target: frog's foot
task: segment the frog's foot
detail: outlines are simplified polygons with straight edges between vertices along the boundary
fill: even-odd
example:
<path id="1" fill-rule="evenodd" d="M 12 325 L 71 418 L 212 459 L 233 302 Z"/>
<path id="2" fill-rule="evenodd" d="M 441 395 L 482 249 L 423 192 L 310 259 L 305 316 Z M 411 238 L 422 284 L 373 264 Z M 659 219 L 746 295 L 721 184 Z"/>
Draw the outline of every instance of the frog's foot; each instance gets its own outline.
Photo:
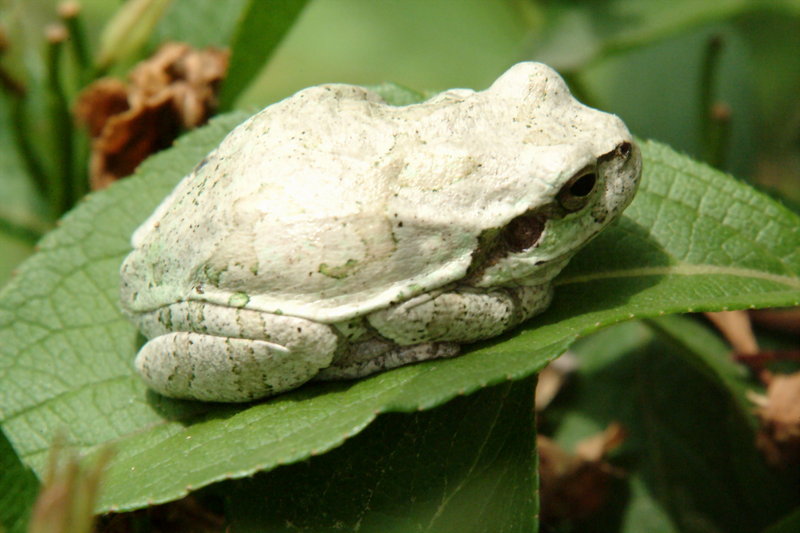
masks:
<path id="1" fill-rule="evenodd" d="M 337 350 L 339 339 L 330 326 L 295 317 L 272 315 L 250 310 L 219 307 L 210 312 L 208 306 L 201 307 L 188 301 L 159 312 L 160 316 L 140 316 L 139 321 L 152 339 L 141 348 L 135 362 L 137 370 L 152 389 L 168 397 L 223 402 L 241 402 L 253 400 L 295 388 L 312 378 L 322 368 L 329 366 Z"/>
<path id="2" fill-rule="evenodd" d="M 362 342 L 354 343 L 348 353 L 338 357 L 330 366 L 320 371 L 315 378 L 319 380 L 329 380 L 352 379 L 358 378 L 400 366 L 425 360 L 457 356 L 460 350 L 459 344 L 447 342 L 436 342 L 422 343 L 409 346 L 399 346 L 392 342 L 380 339 L 371 339 Z"/>
<path id="3" fill-rule="evenodd" d="M 239 402 L 249 401 L 297 387 L 315 375 L 319 369 L 330 363 L 331 355 L 322 351 L 299 354 L 281 345 L 261 340 L 218 337 L 190 332 L 174 332 L 151 339 L 140 351 L 135 362 L 137 370 L 150 387 L 161 394 L 171 397 L 206 401 Z"/>

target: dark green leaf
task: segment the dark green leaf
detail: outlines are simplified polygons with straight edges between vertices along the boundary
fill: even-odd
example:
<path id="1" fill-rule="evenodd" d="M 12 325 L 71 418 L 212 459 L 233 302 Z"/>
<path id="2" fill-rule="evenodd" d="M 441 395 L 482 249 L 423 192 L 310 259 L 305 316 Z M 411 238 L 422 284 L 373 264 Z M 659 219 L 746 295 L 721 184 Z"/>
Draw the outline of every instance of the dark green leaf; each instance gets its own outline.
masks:
<path id="1" fill-rule="evenodd" d="M 363 432 L 340 447 L 322 456 L 221 487 L 229 495 L 228 516 L 235 531 L 286 531 L 319 532 L 325 531 L 465 533 L 535 531 L 535 432 L 533 410 L 533 380 L 528 379 L 515 384 L 498 385 L 467 397 L 460 397 L 437 409 L 408 415 L 390 414 L 382 416 Z"/>
<path id="2" fill-rule="evenodd" d="M 160 20 L 154 31 L 152 38 L 153 44 L 158 44 L 168 41 L 175 41 L 184 42 L 196 48 L 211 46 L 223 47 L 228 45 L 239 21 L 242 17 L 243 8 L 247 7 L 248 0 L 227 0 L 223 2 L 216 0 L 173 0 Z"/>
<path id="3" fill-rule="evenodd" d="M 551 65 L 560 70 L 575 71 L 612 52 L 652 43 L 671 35 L 690 29 L 704 23 L 724 20 L 751 10 L 767 8 L 797 15 L 800 11 L 800 4 L 795 0 L 780 0 L 772 2 L 743 2 L 739 0 L 719 0 L 712 2 L 685 0 L 666 2 L 658 0 L 607 0 L 600 2 L 554 2 L 549 4 L 545 12 L 546 24 L 540 40 L 535 44 L 533 54 L 535 58 Z"/>
<path id="4" fill-rule="evenodd" d="M 795 533 L 800 530 L 800 506 L 777 523 L 765 530 L 764 533 Z"/>
<path id="5" fill-rule="evenodd" d="M 306 4 L 308 0 L 249 0 L 248 6 L 242 13 L 237 30 L 231 45 L 231 59 L 229 71 L 223 84 L 220 99 L 220 109 L 230 109 L 236 98 L 249 84 L 262 68 L 296 20 Z"/>
<path id="6" fill-rule="evenodd" d="M 611 461 L 626 472 L 628 492 L 617 490 L 601 515 L 575 527 L 580 532 L 637 531 L 686 532 L 756 532 L 786 512 L 793 503 L 793 486 L 777 472 L 769 468 L 755 446 L 755 431 L 745 407 L 736 397 L 742 382 L 733 364 L 720 362 L 713 371 L 706 363 L 716 350 L 702 343 L 698 351 L 671 335 L 665 337 L 642 324 L 633 322 L 610 328 L 576 344 L 573 348 L 579 359 L 580 369 L 571 386 L 554 405 L 550 415 L 558 419 L 558 413 L 564 412 L 555 435 L 568 448 L 614 421 L 621 423 L 628 433 L 627 441 Z M 688 318 L 655 319 L 659 331 L 676 331 L 685 327 L 687 335 L 697 329 Z M 733 389 L 729 384 L 738 380 L 738 385 Z"/>
<path id="7" fill-rule="evenodd" d="M 43 240 L 41 252 L 29 260 L 0 296 L 0 414 L 4 429 L 25 463 L 41 472 L 51 438 L 62 428 L 70 442 L 87 452 L 108 441 L 116 441 L 118 452 L 111 465 L 98 509 L 130 509 L 177 498 L 191 490 L 225 478 L 241 477 L 328 451 L 365 428 L 382 412 L 424 410 L 486 386 L 531 375 L 584 334 L 620 320 L 688 310 L 787 305 L 800 301 L 800 252 L 797 246 L 800 221 L 791 212 L 737 181 L 652 142 L 642 144 L 646 168 L 641 190 L 624 218 L 579 254 L 560 280 L 552 309 L 515 333 L 477 346 L 458 358 L 406 367 L 355 382 L 311 385 L 252 406 L 228 406 L 172 401 L 148 392 L 131 370 L 137 344 L 137 332 L 117 311 L 118 267 L 129 248 L 128 237 L 168 192 L 243 116 L 239 114 L 222 118 L 182 139 L 175 148 L 151 158 L 135 176 L 91 197 L 63 220 L 63 226 Z"/>
<path id="8" fill-rule="evenodd" d="M 710 380 L 715 381 L 729 393 L 732 400 L 739 403 L 739 413 L 749 421 L 752 427 L 756 428 L 756 420 L 753 410 L 753 404 L 747 399 L 748 391 L 752 390 L 752 384 L 748 379 L 748 370 L 742 365 L 736 363 L 731 356 L 731 348 L 709 329 L 696 321 L 677 316 L 668 316 L 645 321 L 647 325 L 674 345 L 678 345 L 680 349 L 673 352 L 678 356 L 683 356 L 688 364 L 694 366 L 696 371 L 706 374 Z"/>
<path id="9" fill-rule="evenodd" d="M 36 477 L 32 471 L 22 464 L 3 433 L 0 431 L 0 530 L 9 533 L 25 533 L 29 514 L 35 500 L 39 487 Z"/>

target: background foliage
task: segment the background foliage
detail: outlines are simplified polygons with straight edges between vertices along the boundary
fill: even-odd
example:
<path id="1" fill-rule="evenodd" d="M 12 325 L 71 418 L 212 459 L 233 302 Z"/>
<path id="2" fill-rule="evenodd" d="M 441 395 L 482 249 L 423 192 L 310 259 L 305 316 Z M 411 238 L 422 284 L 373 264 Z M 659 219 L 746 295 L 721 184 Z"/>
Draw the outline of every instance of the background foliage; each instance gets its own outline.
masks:
<path id="1" fill-rule="evenodd" d="M 50 440 L 60 425 L 70 427 L 69 442 L 85 450 L 124 435 L 99 508 L 130 508 L 181 497 L 187 484 L 201 485 L 317 454 L 368 428 L 333 452 L 244 481 L 228 481 L 208 487 L 198 496 L 244 531 L 267 519 L 278 529 L 314 531 L 359 524 L 366 530 L 463 531 L 458 509 L 475 510 L 474 528 L 492 521 L 509 531 L 532 530 L 534 471 L 522 457 L 533 454 L 528 381 L 498 385 L 425 413 L 375 416 L 376 412 L 431 407 L 459 393 L 533 372 L 594 325 L 682 310 L 796 304 L 797 300 L 797 218 L 787 210 L 654 143 L 647 147 L 652 179 L 624 223 L 579 256 L 564 277 L 556 305 L 535 330 L 445 364 L 413 367 L 352 385 L 319 387 L 249 409 L 178 405 L 148 396 L 126 367 L 134 340 L 132 329 L 116 316 L 114 264 L 125 252 L 125 234 L 159 197 L 240 115 L 233 114 L 150 165 L 150 173 L 175 174 L 155 188 L 128 183 L 94 199 L 65 221 L 65 229 L 45 240 L 40 253 L 1 295 L 0 416 L 14 446 L 0 440 L 0 525 L 21 532 L 37 483 L 27 464 L 42 473 Z M 125 51 L 109 33 L 120 3 L 90 0 L 82 2 L 90 50 L 111 56 L 108 72 L 122 76 L 133 63 L 167 40 L 232 47 L 231 72 L 222 94 L 223 108 L 252 111 L 311 84 L 336 81 L 375 85 L 388 80 L 429 92 L 460 85 L 482 89 L 515 61 L 537 58 L 558 68 L 585 103 L 619 114 L 639 137 L 656 139 L 768 189 L 790 207 L 800 201 L 800 2 L 608 0 L 602 2 L 317 0 L 307 2 L 184 0 L 151 2 L 163 11 L 142 34 L 141 46 Z M 755 387 L 725 356 L 727 349 L 700 321 L 675 317 L 616 325 L 577 344 L 582 369 L 542 423 L 567 448 L 613 421 L 621 421 L 632 435 L 614 460 L 628 472 L 598 519 L 558 528 L 607 531 L 761 531 L 774 521 L 779 532 L 797 523 L 795 479 L 767 468 L 753 445 L 755 423 L 743 391 Z M 4 0 L 0 15 L 9 46 L 1 61 L 5 69 L 26 84 L 29 128 L 45 172 L 58 173 L 64 164 L 54 132 L 43 27 L 56 18 L 54 0 Z M 21 103 L 7 93 L 0 100 L 0 278 L 3 283 L 60 214 L 37 189 L 14 144 L 12 125 Z M 358 417 L 331 416 L 316 439 L 299 432 L 281 455 L 265 434 L 243 449 L 239 439 L 217 437 L 238 428 L 243 437 L 282 409 L 313 409 L 325 401 L 331 413 L 358 413 L 351 402 L 399 388 L 405 398 L 364 404 Z M 783 277 L 787 284 L 738 276 L 672 282 L 666 266 L 719 265 Z M 663 278 L 640 276 L 601 280 L 601 292 L 587 294 L 583 277 L 602 259 L 622 261 L 612 268 L 660 267 Z M 61 57 L 66 95 L 74 97 L 82 69 L 73 56 Z M 50 359 L 81 371 L 32 379 Z M 482 353 L 495 358 L 503 352 L 517 356 L 509 367 L 487 368 Z M 82 140 L 75 138 L 74 180 L 82 180 Z M 156 471 L 164 465 L 163 479 L 129 475 L 137 467 Z M 109 353 L 109 359 L 84 361 L 87 353 Z M 461 377 L 462 384 L 439 385 L 445 376 Z M 627 241 L 643 254 L 624 255 Z M 772 337 L 764 341 L 781 347 L 787 339 Z M 470 375 L 454 369 L 475 362 Z M 523 347 L 537 341 L 538 355 Z M 442 466 L 433 457 L 453 457 Z M 90 235 L 92 247 L 78 247 Z"/>

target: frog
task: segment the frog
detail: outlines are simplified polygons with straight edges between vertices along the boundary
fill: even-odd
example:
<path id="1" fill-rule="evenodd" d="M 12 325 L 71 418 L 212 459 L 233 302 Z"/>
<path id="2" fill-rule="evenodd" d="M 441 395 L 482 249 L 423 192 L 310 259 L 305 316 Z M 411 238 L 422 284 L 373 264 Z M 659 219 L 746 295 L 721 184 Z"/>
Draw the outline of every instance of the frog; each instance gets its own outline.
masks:
<path id="1" fill-rule="evenodd" d="M 307 88 L 258 112 L 231 131 L 174 189 L 131 237 L 131 250 L 120 268 L 120 308 L 146 338 L 135 359 L 135 368 L 149 388 L 166 397 L 213 402 L 250 402 L 294 389 L 310 381 L 356 379 L 407 364 L 457 356 L 465 345 L 502 335 L 545 310 L 553 298 L 553 280 L 580 249 L 621 214 L 636 194 L 642 168 L 640 149 L 620 117 L 580 104 L 556 71 L 540 62 L 522 62 L 512 66 L 485 90 L 451 89 L 409 106 L 390 106 L 374 90 L 349 84 L 328 84 Z"/>

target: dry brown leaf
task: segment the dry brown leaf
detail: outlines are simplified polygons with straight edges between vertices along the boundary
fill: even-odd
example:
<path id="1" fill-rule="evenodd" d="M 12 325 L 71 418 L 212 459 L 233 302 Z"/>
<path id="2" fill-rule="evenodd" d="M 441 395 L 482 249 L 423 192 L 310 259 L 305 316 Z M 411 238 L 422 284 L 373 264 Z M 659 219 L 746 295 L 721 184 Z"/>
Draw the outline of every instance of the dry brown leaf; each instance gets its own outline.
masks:
<path id="1" fill-rule="evenodd" d="M 613 422 L 602 432 L 582 440 L 576 445 L 575 454 L 583 460 L 593 462 L 600 462 L 610 452 L 619 447 L 625 440 L 627 435 L 623 427 L 619 423 Z"/>
<path id="2" fill-rule="evenodd" d="M 120 114 L 129 109 L 127 87 L 124 82 L 113 78 L 105 78 L 96 81 L 83 90 L 79 96 L 75 108 L 75 113 L 81 122 L 87 126 L 91 137 L 99 137 L 105 125 L 112 116 Z"/>
<path id="3" fill-rule="evenodd" d="M 539 374 L 535 394 L 535 408 L 537 412 L 543 411 L 552 401 L 563 386 L 568 378 L 578 367 L 578 362 L 577 358 L 573 353 L 568 351 L 558 358 L 554 360 L 543 369 Z"/>
<path id="4" fill-rule="evenodd" d="M 141 162 L 152 154 L 169 147 L 181 131 L 180 126 L 175 119 L 175 115 L 170 99 L 166 96 L 160 100 L 156 100 L 132 110 L 110 117 L 104 126 L 103 133 L 94 143 L 90 161 L 90 174 L 94 191 L 103 188 L 120 178 L 132 174 Z"/>
<path id="5" fill-rule="evenodd" d="M 109 514 L 100 518 L 98 530 L 107 533 L 130 533 L 141 531 L 141 524 L 146 522 L 148 531 L 152 533 L 168 533 L 184 531 L 190 531 L 194 533 L 219 533 L 227 531 L 224 517 L 207 508 L 192 494 L 179 500 L 126 513 L 116 514 Z"/>
<path id="6" fill-rule="evenodd" d="M 772 374 L 765 371 L 764 378 L 767 383 L 766 396 L 752 394 L 750 400 L 757 404 L 756 413 L 760 422 L 760 428 L 756 443 L 763 453 L 770 464 L 777 467 L 784 467 L 800 463 L 800 372 L 789 374 Z"/>
<path id="7" fill-rule="evenodd" d="M 199 126 L 209 119 L 216 107 L 218 89 L 228 67 L 228 51 L 211 48 L 196 50 L 183 43 L 167 43 L 152 57 L 138 64 L 130 74 L 128 84 L 112 79 L 101 79 L 88 86 L 79 96 L 75 109 L 76 118 L 86 124 L 93 139 L 90 163 L 90 179 L 93 190 L 103 188 L 115 180 L 132 173 L 143 160 L 154 152 L 169 147 L 181 131 Z"/>
<path id="8" fill-rule="evenodd" d="M 625 432 L 619 424 L 613 422 L 607 429 L 578 443 L 574 454 L 568 452 L 546 436 L 537 436 L 540 466 L 541 515 L 544 522 L 552 523 L 567 519 L 579 519 L 587 517 L 602 507 L 607 500 L 612 479 L 620 476 L 622 472 L 604 460 L 607 453 L 621 445 L 625 438 Z"/>
<path id="9" fill-rule="evenodd" d="M 705 315 L 723 335 L 729 341 L 735 353 L 744 355 L 757 353 L 759 349 L 756 339 L 754 335 L 749 317 L 746 311 L 725 311 L 721 312 L 713 312 L 705 313 Z"/>
<path id="10" fill-rule="evenodd" d="M 795 308 L 779 309 L 764 309 L 751 311 L 750 315 L 754 323 L 768 328 L 773 330 L 780 331 L 791 334 L 800 334 L 800 307 Z"/>
<path id="11" fill-rule="evenodd" d="M 736 360 L 750 369 L 752 373 L 760 375 L 766 370 L 771 363 L 782 361 L 789 361 L 800 362 L 800 349 L 796 350 L 763 350 L 755 354 L 741 355 L 736 354 Z M 768 370 L 765 374 L 769 375 Z"/>
<path id="12" fill-rule="evenodd" d="M 51 447 L 47 470 L 39 494 L 31 512 L 28 528 L 29 533 L 50 533 L 57 532 L 88 533 L 93 530 L 94 516 L 93 510 L 100 490 L 104 470 L 113 454 L 110 447 L 105 447 L 93 462 L 79 459 L 77 455 L 66 449 L 62 437 L 58 437 Z"/>

